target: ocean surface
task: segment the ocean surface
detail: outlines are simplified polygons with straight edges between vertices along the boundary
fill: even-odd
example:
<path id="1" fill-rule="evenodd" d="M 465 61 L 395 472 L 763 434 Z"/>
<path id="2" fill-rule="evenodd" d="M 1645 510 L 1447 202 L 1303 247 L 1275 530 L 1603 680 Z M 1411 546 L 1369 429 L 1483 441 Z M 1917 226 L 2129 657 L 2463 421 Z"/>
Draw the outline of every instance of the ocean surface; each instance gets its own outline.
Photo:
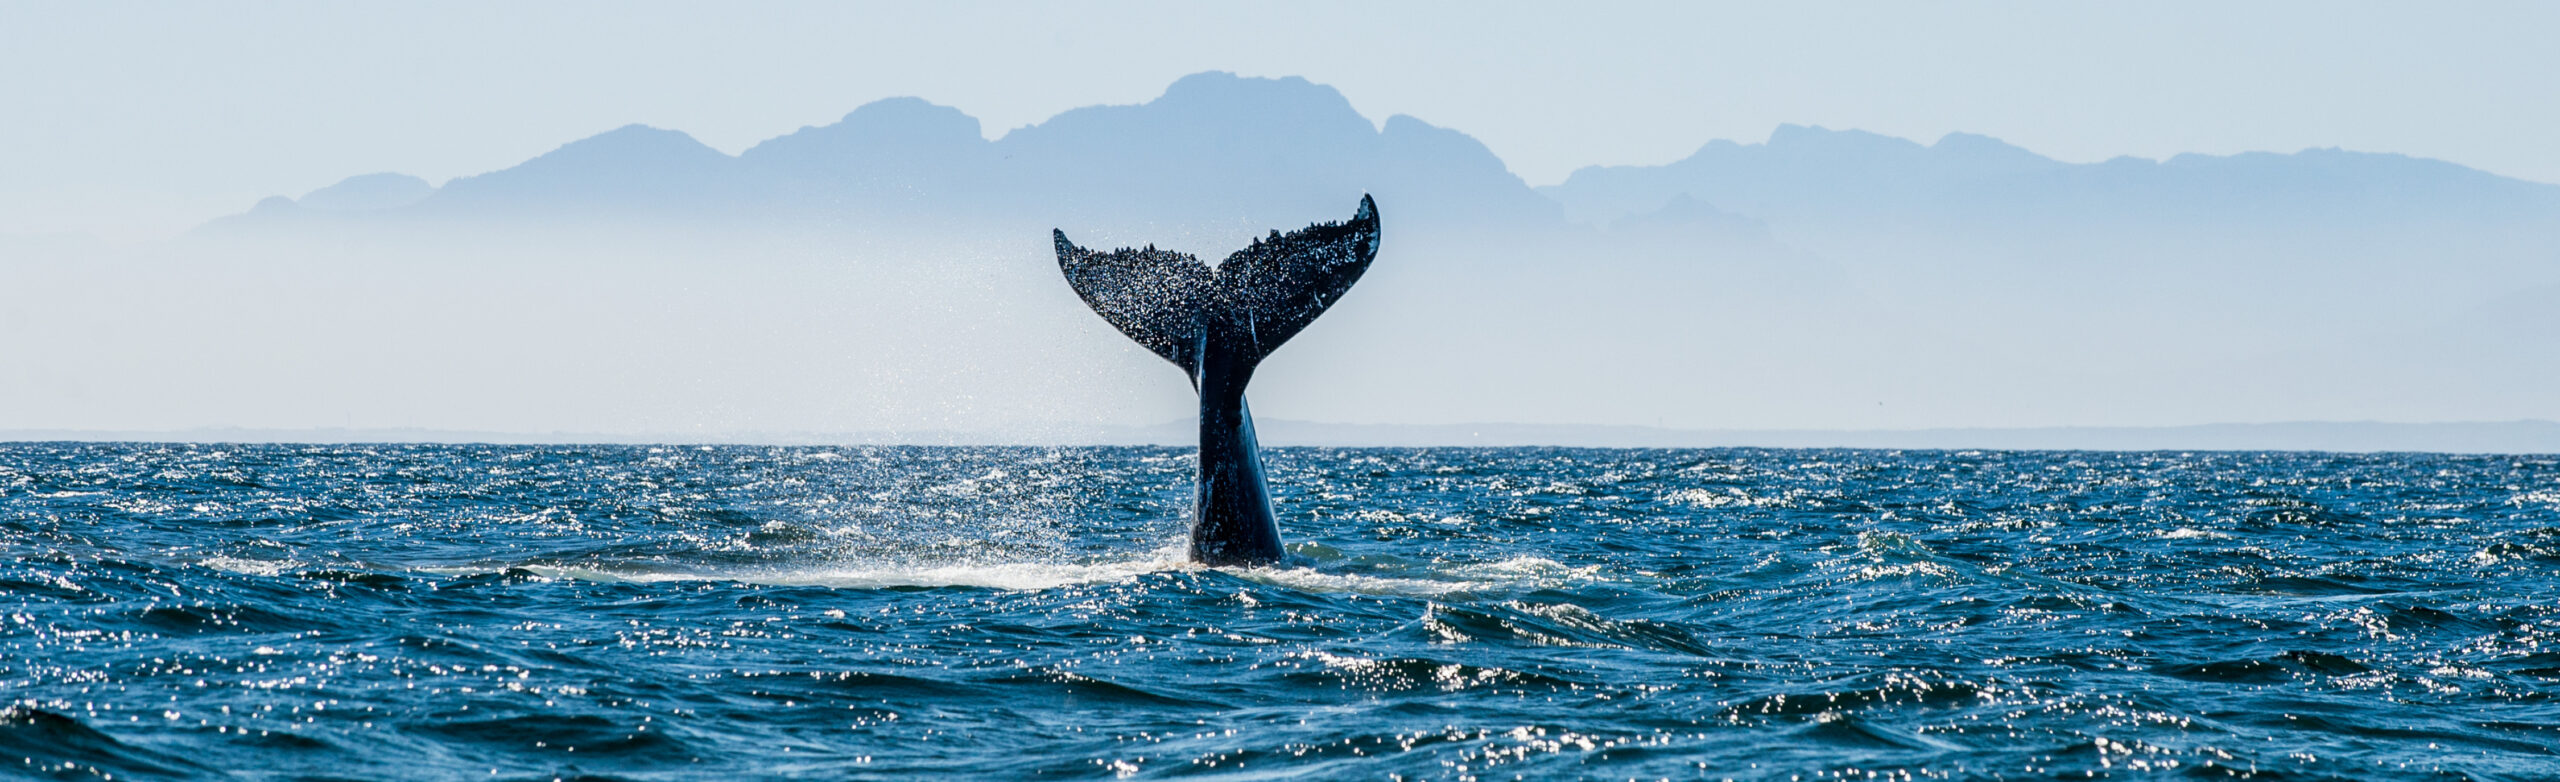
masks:
<path id="1" fill-rule="evenodd" d="M 1025 448 L 17 444 L 0 447 L 0 777 L 102 778 L 1111 778 L 1904 780 L 1954 778 L 2560 779 L 2560 458 L 2504 456 L 1769 450 L 1279 449 L 1265 453 L 1292 560 L 1264 569 L 1205 570 L 1180 561 L 1193 464 L 1188 448 Z"/>

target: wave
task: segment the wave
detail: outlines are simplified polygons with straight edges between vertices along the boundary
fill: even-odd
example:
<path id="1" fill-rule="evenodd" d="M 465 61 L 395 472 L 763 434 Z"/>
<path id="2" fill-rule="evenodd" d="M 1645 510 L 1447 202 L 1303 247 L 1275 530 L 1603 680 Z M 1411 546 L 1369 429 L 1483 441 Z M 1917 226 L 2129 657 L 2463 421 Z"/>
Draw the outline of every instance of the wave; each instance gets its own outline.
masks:
<path id="1" fill-rule="evenodd" d="M 1179 545 L 1149 551 L 1135 557 L 1084 562 L 877 562 L 692 569 L 657 565 L 526 563 L 453 568 L 424 568 L 419 571 L 447 576 L 481 576 L 514 573 L 542 578 L 609 583 L 720 581 L 769 586 L 810 586 L 846 589 L 883 589 L 961 587 L 1021 591 L 1038 591 L 1131 581 L 1159 573 L 1222 573 L 1242 580 L 1308 592 L 1417 597 L 1442 597 L 1504 590 L 1552 588 L 1601 579 L 1600 566 L 1570 566 L 1542 557 L 1516 557 L 1490 562 L 1445 562 L 1412 564 L 1386 572 L 1344 572 L 1349 567 L 1376 568 L 1372 562 L 1348 560 L 1317 561 L 1301 554 L 1276 567 L 1211 568 L 1189 560 Z M 242 564 L 226 562 L 224 569 L 257 575 L 278 575 L 288 568 L 272 563 Z"/>

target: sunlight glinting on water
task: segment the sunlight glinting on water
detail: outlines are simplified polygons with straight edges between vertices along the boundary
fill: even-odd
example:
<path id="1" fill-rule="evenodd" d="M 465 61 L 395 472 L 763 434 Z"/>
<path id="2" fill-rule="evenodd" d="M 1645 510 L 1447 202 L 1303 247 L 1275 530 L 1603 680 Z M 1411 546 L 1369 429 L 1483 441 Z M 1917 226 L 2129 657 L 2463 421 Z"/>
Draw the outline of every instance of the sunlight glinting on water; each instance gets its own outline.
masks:
<path id="1" fill-rule="evenodd" d="M 1268 458 L 1291 557 L 1271 568 L 1205 569 L 1183 558 L 1191 465 L 1179 449 L 17 445 L 0 446 L 0 676 L 13 698 L 0 720 L 0 759 L 36 775 L 192 776 L 246 767 L 290 774 L 468 777 L 900 776 L 933 771 L 1076 776 L 1397 774 L 1418 778 L 1592 777 L 1906 779 L 1990 776 L 2548 776 L 2555 729 L 2543 704 L 2559 676 L 2560 463 L 2546 457 L 1714 450 L 1274 450 Z"/>

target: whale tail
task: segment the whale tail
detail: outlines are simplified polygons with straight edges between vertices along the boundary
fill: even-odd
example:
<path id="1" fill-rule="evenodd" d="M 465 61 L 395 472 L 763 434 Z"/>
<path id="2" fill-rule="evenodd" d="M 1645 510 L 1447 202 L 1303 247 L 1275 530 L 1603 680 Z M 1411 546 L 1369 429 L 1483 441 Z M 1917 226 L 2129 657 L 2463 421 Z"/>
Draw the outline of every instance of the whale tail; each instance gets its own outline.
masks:
<path id="1" fill-rule="evenodd" d="M 1316 224 L 1284 236 L 1276 232 L 1231 255 L 1213 270 L 1189 254 L 1146 248 L 1097 252 L 1076 246 L 1060 231 L 1052 231 L 1060 266 L 1073 290 L 1117 330 L 1186 371 L 1199 395 L 1200 453 L 1191 558 L 1212 565 L 1255 565 L 1278 561 L 1283 553 L 1243 392 L 1260 361 L 1318 317 L 1357 281 L 1377 253 L 1380 233 L 1375 203 L 1365 194 L 1352 220 Z"/>
<path id="2" fill-rule="evenodd" d="M 1364 194 L 1356 214 L 1349 221 L 1321 223 L 1282 236 L 1278 231 L 1229 256 L 1214 271 L 1191 254 L 1147 248 L 1099 252 L 1076 246 L 1060 231 L 1052 231 L 1058 260 L 1071 287 L 1096 312 L 1125 335 L 1199 379 L 1206 348 L 1212 341 L 1253 365 L 1268 355 L 1337 301 L 1364 272 L 1378 249 L 1380 233 L 1375 201 Z"/>

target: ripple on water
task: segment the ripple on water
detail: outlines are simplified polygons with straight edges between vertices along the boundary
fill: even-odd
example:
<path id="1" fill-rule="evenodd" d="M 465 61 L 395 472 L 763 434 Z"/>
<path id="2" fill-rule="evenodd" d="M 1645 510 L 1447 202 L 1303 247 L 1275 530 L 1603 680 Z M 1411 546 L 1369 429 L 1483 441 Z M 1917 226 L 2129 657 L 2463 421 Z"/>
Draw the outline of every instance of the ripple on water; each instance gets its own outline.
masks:
<path id="1" fill-rule="evenodd" d="M 959 775 L 1503 778 L 1826 778 L 2201 776 L 2547 778 L 2560 766 L 2550 695 L 2560 683 L 2560 460 L 2410 455 L 1499 449 L 1275 449 L 1268 457 L 1292 558 L 1271 568 L 1207 569 L 1182 561 L 1191 464 L 1184 449 L 0 444 L 0 678 L 0 757 L 26 776 L 156 778 L 235 773 L 385 777 L 614 778 Z"/>

